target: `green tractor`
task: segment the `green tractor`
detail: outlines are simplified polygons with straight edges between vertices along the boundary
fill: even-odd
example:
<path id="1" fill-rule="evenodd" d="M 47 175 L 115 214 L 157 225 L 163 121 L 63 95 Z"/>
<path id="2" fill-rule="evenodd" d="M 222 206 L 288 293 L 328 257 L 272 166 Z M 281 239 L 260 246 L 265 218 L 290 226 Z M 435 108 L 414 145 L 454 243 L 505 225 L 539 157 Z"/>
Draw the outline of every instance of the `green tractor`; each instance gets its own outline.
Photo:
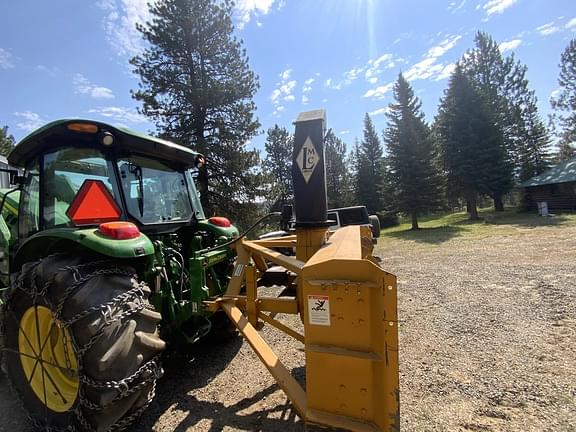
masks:
<path id="1" fill-rule="evenodd" d="M 23 139 L 8 157 L 10 172 L 13 189 L 1 189 L 0 243 L 2 368 L 37 428 L 52 431 L 68 430 L 95 431 L 121 430 L 135 420 L 151 401 L 157 380 L 162 374 L 159 356 L 167 343 L 192 344 L 228 319 L 222 312 L 208 312 L 202 302 L 226 291 L 235 255 L 229 244 L 239 237 L 239 231 L 224 217 L 205 217 L 192 176 L 204 162 L 203 156 L 177 144 L 98 122 L 82 120 L 63 120 L 48 124 Z"/>

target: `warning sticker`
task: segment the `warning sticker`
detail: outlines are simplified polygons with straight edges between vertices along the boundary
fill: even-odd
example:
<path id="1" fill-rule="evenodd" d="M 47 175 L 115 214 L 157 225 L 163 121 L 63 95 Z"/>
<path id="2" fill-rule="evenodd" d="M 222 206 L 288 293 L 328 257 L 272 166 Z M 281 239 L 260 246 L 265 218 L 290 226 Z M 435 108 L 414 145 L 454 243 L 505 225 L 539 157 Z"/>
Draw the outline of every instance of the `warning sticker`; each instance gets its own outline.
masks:
<path id="1" fill-rule="evenodd" d="M 330 326 L 330 309 L 329 296 L 315 295 L 308 295 L 308 302 L 309 324 L 315 325 Z"/>
<path id="2" fill-rule="evenodd" d="M 242 264 L 237 264 L 232 275 L 236 277 L 241 276 L 242 272 L 244 268 L 244 265 Z"/>
<path id="3" fill-rule="evenodd" d="M 313 143 L 308 136 L 300 151 L 297 156 L 296 161 L 299 168 L 307 184 L 319 161 L 319 156 Z"/>

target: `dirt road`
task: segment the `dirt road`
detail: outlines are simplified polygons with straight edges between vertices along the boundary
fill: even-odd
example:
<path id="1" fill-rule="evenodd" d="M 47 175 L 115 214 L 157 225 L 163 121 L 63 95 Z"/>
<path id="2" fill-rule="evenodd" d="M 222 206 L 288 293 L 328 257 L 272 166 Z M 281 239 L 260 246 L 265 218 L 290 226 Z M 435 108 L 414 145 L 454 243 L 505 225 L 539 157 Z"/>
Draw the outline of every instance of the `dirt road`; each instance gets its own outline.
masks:
<path id="1" fill-rule="evenodd" d="M 381 239 L 377 252 L 383 259 L 383 267 L 399 277 L 401 389 L 402 431 L 576 431 L 576 227 L 518 227 L 513 230 L 496 227 L 485 238 L 435 237 L 434 243 Z M 156 400 L 132 431 L 303 431 L 304 427 L 290 408 L 285 397 L 245 343 L 239 339 L 225 346 L 201 346 L 187 359 L 177 357 L 167 360 L 167 375 L 160 383 Z M 302 346 L 289 338 L 265 328 L 265 336 L 273 342 L 281 356 L 298 377 L 304 377 Z M 22 413 L 5 389 L 5 380 L 0 378 L 0 431 L 27 431 Z M 292 316 L 287 321 L 296 322 Z"/>

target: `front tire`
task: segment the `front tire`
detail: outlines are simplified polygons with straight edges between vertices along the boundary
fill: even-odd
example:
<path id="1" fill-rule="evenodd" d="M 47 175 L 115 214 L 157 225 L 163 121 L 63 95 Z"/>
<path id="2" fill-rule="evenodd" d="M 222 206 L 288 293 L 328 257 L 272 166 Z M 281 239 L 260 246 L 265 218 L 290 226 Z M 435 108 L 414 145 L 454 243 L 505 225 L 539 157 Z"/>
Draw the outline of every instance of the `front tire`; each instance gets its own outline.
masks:
<path id="1" fill-rule="evenodd" d="M 34 424 L 40 429 L 110 431 L 124 429 L 147 407 L 153 397 L 156 381 L 162 372 L 158 357 L 165 344 L 158 336 L 157 326 L 161 318 L 148 302 L 149 288 L 136 280 L 135 271 L 129 267 L 106 261 L 95 261 L 87 258 L 58 254 L 24 266 L 16 276 L 7 295 L 2 316 L 4 347 L 4 369 L 13 388 L 20 397 Z"/>

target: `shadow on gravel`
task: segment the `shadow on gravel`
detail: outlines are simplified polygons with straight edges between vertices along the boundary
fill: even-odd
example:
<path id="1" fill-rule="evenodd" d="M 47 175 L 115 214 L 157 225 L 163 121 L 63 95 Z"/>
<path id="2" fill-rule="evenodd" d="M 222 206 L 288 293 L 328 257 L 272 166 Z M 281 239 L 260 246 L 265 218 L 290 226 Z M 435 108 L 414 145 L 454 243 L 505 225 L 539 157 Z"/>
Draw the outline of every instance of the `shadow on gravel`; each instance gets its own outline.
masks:
<path id="1" fill-rule="evenodd" d="M 388 236 L 403 240 L 413 241 L 421 243 L 434 244 L 440 244 L 460 235 L 463 229 L 457 226 L 441 226 L 443 227 L 427 228 L 421 228 L 417 230 L 409 230 L 387 233 L 386 236 Z"/>
<path id="2" fill-rule="evenodd" d="M 204 419 L 211 420 L 210 432 L 222 431 L 225 426 L 241 430 L 303 431 L 304 427 L 293 410 L 290 402 L 270 408 L 258 407 L 255 412 L 241 413 L 278 390 L 278 386 L 274 384 L 230 406 L 226 406 L 222 402 L 201 400 L 189 393 L 206 386 L 220 373 L 221 373 L 238 353 L 243 343 L 243 338 L 239 336 L 223 344 L 216 344 L 207 342 L 195 344 L 188 353 L 168 352 L 164 361 L 165 376 L 158 383 L 155 398 L 143 416 L 130 428 L 128 432 L 150 431 L 161 416 L 169 409 L 187 413 L 186 417 L 177 424 L 171 425 L 173 431 L 180 432 L 195 430 L 195 426 Z M 295 368 L 292 373 L 302 385 L 305 378 L 304 368 Z M 234 386 L 247 386 L 239 375 Z M 276 418 L 268 418 L 271 413 Z"/>

